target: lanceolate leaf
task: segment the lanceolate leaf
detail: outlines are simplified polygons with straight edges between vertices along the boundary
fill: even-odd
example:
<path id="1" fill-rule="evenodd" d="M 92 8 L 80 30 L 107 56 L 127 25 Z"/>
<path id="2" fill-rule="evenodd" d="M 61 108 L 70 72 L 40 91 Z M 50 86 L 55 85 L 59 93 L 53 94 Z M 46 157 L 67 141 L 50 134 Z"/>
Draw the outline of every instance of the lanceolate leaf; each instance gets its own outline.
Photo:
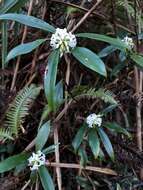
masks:
<path id="1" fill-rule="evenodd" d="M 51 177 L 46 167 L 45 166 L 41 166 L 38 171 L 39 173 L 40 178 L 42 185 L 44 189 L 45 190 L 55 190 L 55 188 Z"/>
<path id="2" fill-rule="evenodd" d="M 12 49 L 9 53 L 6 60 L 7 62 L 12 59 L 18 56 L 29 53 L 35 49 L 39 46 L 44 42 L 47 40 L 45 39 L 39 39 L 37 40 L 32 42 L 19 45 Z"/>
<path id="3" fill-rule="evenodd" d="M 75 151 L 77 152 L 77 151 L 83 140 L 84 134 L 85 136 L 86 129 L 86 125 L 84 124 L 78 131 L 72 143 L 72 147 L 73 146 Z"/>
<path id="4" fill-rule="evenodd" d="M 42 150 L 42 151 L 45 155 L 48 154 L 55 152 L 55 150 L 56 146 L 60 145 L 58 144 L 54 145 L 52 145 Z"/>
<path id="5" fill-rule="evenodd" d="M 15 21 L 28 26 L 44 30 L 50 32 L 54 33 L 55 32 L 55 28 L 46 22 L 42 20 L 32 16 L 29 16 L 22 14 L 9 13 L 7 14 L 0 15 L 0 20 L 10 20 Z"/>
<path id="6" fill-rule="evenodd" d="M 87 154 L 85 150 L 85 148 L 84 150 L 81 146 L 78 151 L 78 155 L 80 156 L 80 164 L 81 166 L 85 166 L 87 164 L 88 160 Z"/>
<path id="7" fill-rule="evenodd" d="M 38 132 L 38 134 L 36 138 L 36 150 L 39 151 L 37 150 L 42 150 L 42 149 L 46 143 L 49 135 L 50 133 L 50 122 L 49 121 L 47 122 L 41 126 Z"/>
<path id="8" fill-rule="evenodd" d="M 25 153 L 23 153 L 13 156 L 10 157 L 0 162 L 0 173 L 2 173 L 10 170 L 23 163 L 26 162 L 29 157 L 29 154 Z"/>
<path id="9" fill-rule="evenodd" d="M 48 102 L 49 108 L 51 111 L 55 111 L 56 107 L 55 96 L 55 86 L 57 73 L 57 69 L 59 60 L 59 50 L 56 50 L 52 52 L 49 57 L 47 69 L 45 73 L 44 82 L 44 88 L 46 97 Z"/>
<path id="10" fill-rule="evenodd" d="M 100 143 L 99 138 L 95 129 L 91 129 L 88 134 L 88 139 L 89 145 L 93 153 L 95 158 L 97 158 L 99 154 L 100 148 Z"/>
<path id="11" fill-rule="evenodd" d="M 128 48 L 128 46 L 123 42 L 119 39 L 117 38 L 113 38 L 105 35 L 92 33 L 80 33 L 75 36 L 80 37 L 92 39 L 94 39 L 98 41 L 101 41 L 106 42 L 112 45 L 121 50 Z"/>
<path id="12" fill-rule="evenodd" d="M 55 101 L 56 107 L 60 106 L 63 102 L 64 98 L 63 100 L 63 84 L 61 80 L 60 82 L 58 82 L 55 88 Z"/>
<path id="13" fill-rule="evenodd" d="M 108 154 L 112 160 L 113 162 L 114 160 L 114 153 L 113 148 L 108 136 L 107 135 L 102 128 L 97 128 L 99 135 L 104 146 Z"/>
<path id="14" fill-rule="evenodd" d="M 142 68 L 143 68 L 143 56 L 142 56 L 134 53 L 130 55 L 130 57 L 137 65 L 138 66 Z"/>
<path id="15" fill-rule="evenodd" d="M 123 128 L 118 124 L 114 122 L 112 123 L 106 123 L 104 126 L 109 129 L 113 131 L 113 132 L 120 133 L 121 133 L 128 136 L 129 137 L 131 137 L 130 133 L 124 128 Z"/>
<path id="16" fill-rule="evenodd" d="M 76 47 L 72 52 L 73 56 L 80 62 L 85 66 L 90 69 L 104 76 L 108 75 L 106 73 L 106 69 L 104 64 L 102 60 L 94 53 L 88 49 L 83 47 Z"/>
<path id="17" fill-rule="evenodd" d="M 99 57 L 102 58 L 107 56 L 117 50 L 117 48 L 111 45 L 109 46 L 108 46 L 100 51 L 98 54 Z"/>
<path id="18" fill-rule="evenodd" d="M 28 0 L 21 0 L 23 1 L 19 0 L 5 0 L 4 3 L 4 4 L 0 10 L 0 14 L 5 14 L 5 13 L 18 11 Z"/>

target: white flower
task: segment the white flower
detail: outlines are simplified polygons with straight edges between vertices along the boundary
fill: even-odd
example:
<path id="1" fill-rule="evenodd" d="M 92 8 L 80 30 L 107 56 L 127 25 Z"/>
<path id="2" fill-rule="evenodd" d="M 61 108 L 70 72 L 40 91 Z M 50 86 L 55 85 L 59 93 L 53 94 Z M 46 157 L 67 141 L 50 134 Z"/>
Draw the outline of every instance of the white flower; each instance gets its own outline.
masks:
<path id="1" fill-rule="evenodd" d="M 32 155 L 28 160 L 29 164 L 27 165 L 31 166 L 30 169 L 31 171 L 35 170 L 39 170 L 38 169 L 41 165 L 45 165 L 45 160 L 46 162 L 45 156 L 41 151 L 37 151 L 37 153 L 32 153 Z"/>
<path id="2" fill-rule="evenodd" d="M 133 49 L 134 45 L 133 39 L 127 36 L 125 37 L 123 37 L 125 38 L 121 40 L 129 47 L 129 49 Z"/>
<path id="3" fill-rule="evenodd" d="M 94 113 L 92 114 L 90 114 L 86 119 L 86 123 L 87 123 L 89 128 L 92 128 L 97 125 L 98 126 L 100 127 L 102 123 L 102 120 L 101 115 L 97 115 Z"/>
<path id="4" fill-rule="evenodd" d="M 77 41 L 75 35 L 74 36 L 71 32 L 67 32 L 67 29 L 66 28 L 64 29 L 57 28 L 55 33 L 53 34 L 52 35 L 50 43 L 50 45 L 53 49 L 57 49 L 60 48 L 60 52 L 62 57 L 63 53 L 69 53 L 71 49 L 75 48 L 77 44 Z"/>

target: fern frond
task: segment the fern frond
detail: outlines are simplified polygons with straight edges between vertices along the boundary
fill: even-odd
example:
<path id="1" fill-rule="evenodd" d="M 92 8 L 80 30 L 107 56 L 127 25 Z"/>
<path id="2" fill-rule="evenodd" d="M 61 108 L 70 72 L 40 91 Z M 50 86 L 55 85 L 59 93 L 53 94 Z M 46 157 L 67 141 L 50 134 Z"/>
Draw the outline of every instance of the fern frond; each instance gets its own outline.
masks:
<path id="1" fill-rule="evenodd" d="M 126 11 L 127 9 L 128 14 L 133 17 L 134 17 L 135 12 L 134 9 L 132 2 L 127 1 L 129 0 L 124 1 L 126 0 L 122 1 L 124 0 L 118 0 L 116 4 L 118 6 L 123 7 Z"/>
<path id="2" fill-rule="evenodd" d="M 0 140 L 3 141 L 8 140 L 6 139 L 14 140 L 11 133 L 11 130 L 7 129 L 0 128 Z"/>
<path id="3" fill-rule="evenodd" d="M 115 100 L 115 96 L 111 91 L 104 89 L 95 90 L 94 88 L 87 89 L 87 87 L 82 89 L 84 90 L 82 91 L 80 91 L 76 90 L 77 96 L 76 94 L 75 99 L 86 98 L 98 98 L 102 100 L 106 103 L 115 104 L 117 105 L 118 103 L 119 102 Z"/>
<path id="4" fill-rule="evenodd" d="M 101 99 L 106 103 L 114 104 L 118 104 L 118 101 L 115 100 L 115 96 L 111 91 L 104 89 L 100 89 L 96 91 L 95 90 L 95 95 L 96 97 Z"/>
<path id="5" fill-rule="evenodd" d="M 25 118 L 28 114 L 29 109 L 30 109 L 32 104 L 37 97 L 39 93 L 41 88 L 39 87 L 35 87 L 35 85 L 31 85 L 30 87 L 26 87 L 20 91 L 14 100 L 11 104 L 10 107 L 7 112 L 6 117 L 6 123 L 11 130 L 13 135 L 17 137 L 18 135 L 19 130 L 21 127 L 23 123 Z"/>

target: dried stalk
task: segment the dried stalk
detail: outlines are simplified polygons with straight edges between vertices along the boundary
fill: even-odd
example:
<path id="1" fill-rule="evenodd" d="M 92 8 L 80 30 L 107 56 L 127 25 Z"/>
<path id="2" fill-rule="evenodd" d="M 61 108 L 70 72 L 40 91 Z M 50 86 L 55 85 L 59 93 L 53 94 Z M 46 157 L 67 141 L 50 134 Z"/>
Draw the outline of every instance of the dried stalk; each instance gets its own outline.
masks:
<path id="1" fill-rule="evenodd" d="M 79 27 L 88 17 L 95 9 L 102 1 L 103 0 L 98 0 L 94 5 L 82 18 L 74 27 L 71 32 L 73 32 L 71 33 L 76 32 L 74 31 L 78 29 L 76 28 L 80 28 Z"/>
<path id="2" fill-rule="evenodd" d="M 17 76 L 20 63 L 21 57 L 19 56 L 17 60 L 15 69 L 13 78 L 10 90 L 12 91 L 14 89 L 16 81 Z M 21 43 L 24 43 L 25 40 L 27 35 L 27 25 L 26 27 L 25 25 L 23 34 L 22 38 Z M 32 11 L 34 0 L 31 0 L 30 3 L 28 11 L 28 15 L 30 15 Z"/>
<path id="3" fill-rule="evenodd" d="M 57 145 L 55 148 L 55 159 L 57 164 L 56 169 L 57 176 L 58 190 L 62 190 L 62 183 L 61 170 L 59 166 L 57 165 L 60 163 L 60 159 L 59 146 L 58 130 L 57 125 L 56 124 L 54 128 L 54 144 L 58 144 Z"/>
<path id="4" fill-rule="evenodd" d="M 117 173 L 115 171 L 108 168 L 95 167 L 89 166 L 84 167 L 78 164 L 64 163 L 60 163 L 50 162 L 52 163 L 48 162 L 46 164 L 49 168 L 50 166 L 52 167 L 67 168 L 76 169 L 87 170 L 96 172 L 104 174 L 109 175 L 117 176 Z"/>

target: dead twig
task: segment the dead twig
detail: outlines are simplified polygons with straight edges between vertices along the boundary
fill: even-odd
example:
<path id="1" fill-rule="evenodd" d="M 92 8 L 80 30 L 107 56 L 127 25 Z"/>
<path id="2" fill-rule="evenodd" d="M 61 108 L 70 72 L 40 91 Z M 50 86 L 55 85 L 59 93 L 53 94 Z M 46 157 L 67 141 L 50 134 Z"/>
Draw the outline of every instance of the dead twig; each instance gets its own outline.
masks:
<path id="1" fill-rule="evenodd" d="M 63 163 L 47 162 L 46 164 L 49 168 L 49 166 L 53 167 L 66 168 L 76 169 L 87 170 L 96 172 L 104 174 L 109 175 L 117 176 L 119 174 L 115 173 L 117 172 L 113 170 L 108 168 L 104 168 L 98 167 L 88 166 L 84 167 L 78 164 L 64 163 Z"/>
<path id="2" fill-rule="evenodd" d="M 78 27 L 79 29 L 79 27 L 88 17 L 95 9 L 102 1 L 103 0 L 98 0 L 94 5 L 82 18 L 74 27 L 71 31 L 72 33 L 76 31 L 74 30 L 77 30 Z"/>
<path id="3" fill-rule="evenodd" d="M 10 90 L 12 91 L 14 89 L 16 81 L 17 76 L 20 63 L 21 57 L 19 56 L 17 60 L 15 69 L 13 78 Z M 23 34 L 22 38 L 21 43 L 24 43 L 25 40 L 27 35 L 27 25 L 26 27 L 25 25 Z M 33 5 L 34 0 L 31 0 L 30 3 L 28 11 L 28 15 L 30 15 L 32 11 Z"/>

